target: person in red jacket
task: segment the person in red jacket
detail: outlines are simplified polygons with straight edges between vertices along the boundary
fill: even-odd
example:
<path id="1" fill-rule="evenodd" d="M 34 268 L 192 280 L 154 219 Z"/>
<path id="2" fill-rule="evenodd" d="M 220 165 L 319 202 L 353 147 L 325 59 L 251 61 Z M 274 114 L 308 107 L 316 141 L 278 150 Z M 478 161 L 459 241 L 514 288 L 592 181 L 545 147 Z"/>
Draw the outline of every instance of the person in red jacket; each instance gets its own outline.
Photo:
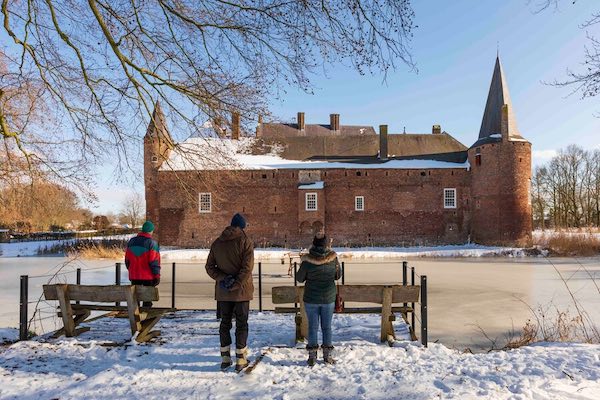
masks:
<path id="1" fill-rule="evenodd" d="M 129 273 L 129 279 L 132 285 L 157 286 L 160 282 L 160 253 L 158 243 L 151 238 L 154 230 L 154 224 L 150 221 L 145 221 L 142 227 L 142 231 L 136 236 L 129 240 L 125 254 L 125 264 Z M 152 302 L 144 302 L 143 307 L 152 307 Z"/>

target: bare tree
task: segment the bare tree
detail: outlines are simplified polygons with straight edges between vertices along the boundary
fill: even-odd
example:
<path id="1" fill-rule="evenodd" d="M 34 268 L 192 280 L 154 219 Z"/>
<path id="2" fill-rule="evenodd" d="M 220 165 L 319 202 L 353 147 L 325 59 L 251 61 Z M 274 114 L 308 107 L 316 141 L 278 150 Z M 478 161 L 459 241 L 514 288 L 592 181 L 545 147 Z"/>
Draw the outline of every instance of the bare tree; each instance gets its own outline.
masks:
<path id="1" fill-rule="evenodd" d="M 408 45 L 412 35 L 414 14 L 409 0 L 330 0 L 326 1 L 250 0 L 231 1 L 222 0 L 0 0 L 3 33 L 13 42 L 0 49 L 0 133 L 5 154 L 21 153 L 30 170 L 41 169 L 50 176 L 84 187 L 89 178 L 87 168 L 104 157 L 116 158 L 117 168 L 128 168 L 139 153 L 143 129 L 152 117 L 153 102 L 159 100 L 181 137 L 200 131 L 198 125 L 206 120 L 227 121 L 232 111 L 239 112 L 247 121 L 267 112 L 269 98 L 283 94 L 289 86 L 311 91 L 310 75 L 332 63 L 346 63 L 362 73 L 385 73 L 399 62 L 414 68 Z"/>
<path id="2" fill-rule="evenodd" d="M 130 224 L 132 228 L 138 227 L 145 215 L 145 209 L 143 199 L 139 193 L 131 193 L 126 199 L 123 205 L 121 213 L 124 217 L 126 221 Z"/>
<path id="3" fill-rule="evenodd" d="M 571 87 L 574 93 L 579 93 L 582 98 L 597 96 L 600 92 L 600 41 L 593 34 L 587 31 L 588 44 L 585 48 L 585 54 L 582 66 L 578 71 L 568 70 L 567 73 L 568 78 L 562 81 L 556 80 L 551 84 L 561 87 Z M 561 3 L 575 4 L 578 0 L 569 0 L 568 2 L 564 0 L 529 0 L 535 7 L 535 12 L 541 12 L 550 8 L 558 8 Z M 580 23 L 580 27 L 586 30 L 596 25 L 600 24 L 600 8 L 597 12 L 593 12 L 587 20 Z"/>

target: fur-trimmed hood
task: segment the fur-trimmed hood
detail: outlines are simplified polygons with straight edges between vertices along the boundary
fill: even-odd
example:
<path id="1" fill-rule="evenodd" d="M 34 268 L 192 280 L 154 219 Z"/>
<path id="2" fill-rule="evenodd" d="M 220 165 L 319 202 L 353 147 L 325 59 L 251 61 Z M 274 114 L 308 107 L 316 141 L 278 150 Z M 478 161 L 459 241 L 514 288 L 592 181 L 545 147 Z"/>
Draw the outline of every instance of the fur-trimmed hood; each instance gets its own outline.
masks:
<path id="1" fill-rule="evenodd" d="M 335 251 L 330 250 L 326 253 L 320 255 L 320 254 L 316 252 L 311 248 L 311 252 L 302 256 L 301 257 L 301 261 L 306 261 L 312 264 L 317 265 L 321 265 L 326 264 L 336 259 L 337 255 Z"/>

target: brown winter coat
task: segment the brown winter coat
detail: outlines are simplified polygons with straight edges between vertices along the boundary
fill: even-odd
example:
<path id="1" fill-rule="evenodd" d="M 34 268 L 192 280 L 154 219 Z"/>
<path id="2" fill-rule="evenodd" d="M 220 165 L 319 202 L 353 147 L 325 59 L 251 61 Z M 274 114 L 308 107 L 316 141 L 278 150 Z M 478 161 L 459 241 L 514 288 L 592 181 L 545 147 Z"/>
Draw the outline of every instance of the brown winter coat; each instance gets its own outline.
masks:
<path id="1" fill-rule="evenodd" d="M 209 276 L 215 280 L 215 299 L 218 301 L 249 301 L 253 299 L 254 286 L 252 280 L 252 272 L 254 264 L 254 250 L 252 241 L 248 238 L 243 230 L 238 227 L 228 226 L 222 233 L 212 244 L 209 253 L 205 268 Z M 228 290 L 220 287 L 219 282 L 229 275 L 235 276 L 235 284 Z"/>

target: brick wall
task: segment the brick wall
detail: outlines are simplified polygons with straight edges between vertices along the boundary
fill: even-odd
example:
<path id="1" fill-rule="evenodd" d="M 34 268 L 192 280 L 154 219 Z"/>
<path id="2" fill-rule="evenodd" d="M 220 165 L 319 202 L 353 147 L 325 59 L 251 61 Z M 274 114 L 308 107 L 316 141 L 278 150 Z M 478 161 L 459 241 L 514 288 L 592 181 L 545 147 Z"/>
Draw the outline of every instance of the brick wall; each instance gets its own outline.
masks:
<path id="1" fill-rule="evenodd" d="M 481 166 L 476 165 L 475 156 L 476 148 L 471 148 L 468 153 L 471 165 L 473 206 L 472 221 L 472 240 L 478 243 L 487 244 L 512 245 L 531 245 L 532 213 L 529 194 L 531 173 L 531 144 L 527 142 L 513 141 L 504 141 L 478 146 L 481 153 Z"/>
<path id="2" fill-rule="evenodd" d="M 159 172 L 157 190 L 160 207 L 160 224 L 156 227 L 160 244 L 190 247 L 204 247 L 210 244 L 229 223 L 234 212 L 241 212 L 247 217 L 249 224 L 247 232 L 258 245 L 295 246 L 308 246 L 315 231 L 323 227 L 336 245 L 376 245 L 462 243 L 466 241 L 469 232 L 470 173 L 463 169 L 401 170 L 339 170 L 314 171 L 282 170 L 244 171 L 237 173 L 211 171 L 199 172 Z M 325 182 L 324 189 L 298 190 L 299 180 L 305 181 L 308 172 Z M 457 209 L 443 208 L 443 188 L 457 188 Z M 211 213 L 199 213 L 199 192 L 211 192 L 213 201 Z M 318 211 L 305 211 L 305 192 L 317 192 Z M 354 196 L 364 196 L 366 211 L 355 211 Z"/>

